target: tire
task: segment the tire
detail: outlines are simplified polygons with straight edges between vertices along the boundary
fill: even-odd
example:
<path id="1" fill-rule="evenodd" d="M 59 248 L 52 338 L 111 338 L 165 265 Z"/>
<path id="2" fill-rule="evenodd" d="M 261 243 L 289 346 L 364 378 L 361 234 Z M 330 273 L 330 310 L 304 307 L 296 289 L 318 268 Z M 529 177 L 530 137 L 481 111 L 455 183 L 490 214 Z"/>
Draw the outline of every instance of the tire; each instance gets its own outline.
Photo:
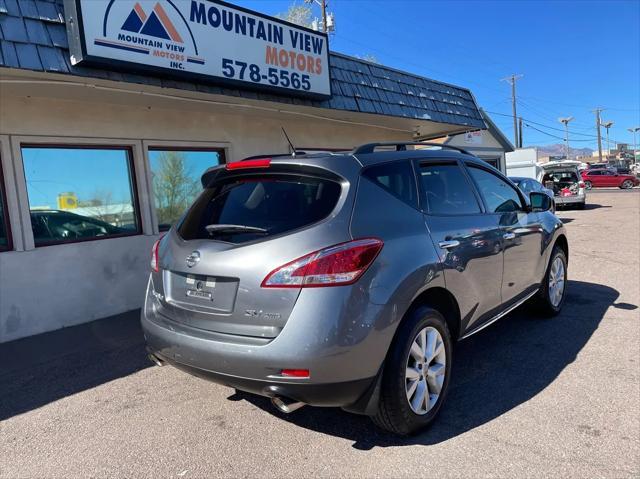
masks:
<path id="1" fill-rule="evenodd" d="M 583 182 L 585 183 L 585 188 L 588 190 L 592 189 L 592 182 L 587 180 L 587 181 Z"/>
<path id="2" fill-rule="evenodd" d="M 620 188 L 625 189 L 629 189 L 633 188 L 633 182 L 630 180 L 626 180 L 621 184 Z"/>
<path id="3" fill-rule="evenodd" d="M 384 366 L 378 409 L 372 420 L 378 427 L 398 435 L 407 435 L 415 433 L 433 423 L 446 399 L 451 375 L 452 355 L 452 339 L 444 317 L 436 310 L 426 307 L 420 307 L 410 312 L 398 331 L 393 341 Z M 434 355 L 433 361 L 418 362 L 415 354 L 410 354 L 415 340 L 419 350 L 420 338 L 429 338 L 426 343 L 438 338 L 434 331 L 438 334 L 440 340 L 435 348 L 438 353 Z M 421 389 L 428 391 L 427 397 L 436 392 L 439 384 L 440 390 L 437 398 L 431 397 L 435 402 L 427 406 L 427 401 L 419 401 Z M 424 411 L 416 412 L 409 402 L 407 389 L 412 389 L 411 397 Z M 413 381 L 406 375 L 410 368 L 416 377 Z M 434 374 L 442 370 L 444 377 L 440 379 L 441 374 Z M 422 374 L 426 369 L 433 374 Z M 425 336 L 420 335 L 425 330 Z"/>
<path id="4" fill-rule="evenodd" d="M 560 313 L 566 297 L 567 273 L 567 259 L 565 253 L 559 246 L 555 246 L 552 252 L 551 256 L 543 281 L 542 285 L 536 297 L 535 303 L 540 313 L 547 317 L 552 317 Z M 560 261 L 563 269 L 561 277 L 562 281 L 562 292 L 558 301 L 557 292 L 554 296 L 554 288 L 550 285 L 556 284 L 559 278 L 557 276 L 552 282 L 551 277 L 553 273 L 552 270 L 556 270 L 553 265 L 556 261 Z"/>

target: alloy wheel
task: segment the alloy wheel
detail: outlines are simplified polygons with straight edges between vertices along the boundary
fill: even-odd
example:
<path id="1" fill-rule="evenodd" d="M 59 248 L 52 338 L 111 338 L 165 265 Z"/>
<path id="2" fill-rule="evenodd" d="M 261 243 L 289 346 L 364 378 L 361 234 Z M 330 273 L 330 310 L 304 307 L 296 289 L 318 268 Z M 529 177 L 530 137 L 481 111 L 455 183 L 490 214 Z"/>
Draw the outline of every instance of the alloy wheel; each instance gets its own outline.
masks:
<path id="1" fill-rule="evenodd" d="M 446 375 L 446 355 L 445 344 L 441 335 L 434 327 L 428 326 L 419 331 L 412 343 L 407 360 L 405 377 L 406 393 L 407 400 L 413 412 L 420 415 L 424 415 L 434 407 L 440 396 Z"/>
<path id="2" fill-rule="evenodd" d="M 553 262 L 550 271 L 548 288 L 549 290 L 549 299 L 554 308 L 557 308 L 561 302 L 563 297 L 565 285 L 565 270 L 564 263 L 560 257 L 556 257 Z"/>

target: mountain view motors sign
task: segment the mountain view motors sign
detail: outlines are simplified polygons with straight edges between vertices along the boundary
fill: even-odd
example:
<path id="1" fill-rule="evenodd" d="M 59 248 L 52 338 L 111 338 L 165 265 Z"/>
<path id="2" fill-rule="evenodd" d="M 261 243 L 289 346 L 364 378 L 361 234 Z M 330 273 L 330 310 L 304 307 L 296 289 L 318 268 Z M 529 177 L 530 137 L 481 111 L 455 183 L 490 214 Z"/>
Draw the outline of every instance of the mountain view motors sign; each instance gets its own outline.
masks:
<path id="1" fill-rule="evenodd" d="M 82 62 L 131 68 L 137 70 L 161 71 L 172 76 L 186 76 L 206 80 L 322 98 L 331 96 L 327 35 L 219 1 L 207 0 L 65 0 L 65 10 L 70 31 L 71 60 L 74 64 Z"/>

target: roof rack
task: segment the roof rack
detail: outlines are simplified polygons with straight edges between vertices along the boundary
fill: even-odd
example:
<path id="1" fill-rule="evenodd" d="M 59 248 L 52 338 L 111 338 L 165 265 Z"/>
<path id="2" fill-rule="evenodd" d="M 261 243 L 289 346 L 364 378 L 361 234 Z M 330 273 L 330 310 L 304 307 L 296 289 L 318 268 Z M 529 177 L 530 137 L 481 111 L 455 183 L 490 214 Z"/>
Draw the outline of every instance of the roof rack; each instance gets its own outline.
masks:
<path id="1" fill-rule="evenodd" d="M 260 159 L 271 158 L 276 158 L 289 157 L 301 155 L 305 155 L 308 153 L 300 150 L 296 150 L 295 155 L 292 155 L 292 153 L 272 154 L 266 154 L 256 155 L 244 158 L 239 161 L 244 161 Z"/>
<path id="2" fill-rule="evenodd" d="M 470 153 L 462 148 L 439 143 L 429 142 L 410 141 L 406 142 L 382 142 L 365 144 L 357 147 L 352 151 L 352 155 L 373 153 L 378 146 L 395 146 L 397 151 L 406 151 L 406 146 L 412 145 L 419 146 L 428 146 L 439 147 L 445 149 L 450 149 L 458 151 L 464 154 L 472 155 Z"/>

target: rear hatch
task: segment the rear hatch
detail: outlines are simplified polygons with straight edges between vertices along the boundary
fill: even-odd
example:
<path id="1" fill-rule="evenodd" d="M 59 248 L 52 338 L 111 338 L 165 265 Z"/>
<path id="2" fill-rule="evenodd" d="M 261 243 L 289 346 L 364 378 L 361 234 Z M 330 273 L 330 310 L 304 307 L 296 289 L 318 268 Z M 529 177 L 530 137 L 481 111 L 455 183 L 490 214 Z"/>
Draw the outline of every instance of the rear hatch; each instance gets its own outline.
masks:
<path id="1" fill-rule="evenodd" d="M 555 166 L 550 168 L 543 166 L 544 170 L 544 175 L 541 182 L 548 189 L 553 190 L 554 196 L 559 197 L 574 196 L 578 195 L 583 187 L 580 184 L 582 181 L 576 167 L 565 167 Z"/>
<path id="2" fill-rule="evenodd" d="M 272 164 L 267 168 L 217 169 L 207 186 L 179 224 L 160 244 L 159 257 L 160 271 L 153 274 L 154 287 L 161 299 L 160 313 L 172 319 L 200 329 L 235 335 L 271 338 L 277 336 L 288 320 L 301 288 L 262 288 L 261 283 L 271 271 L 299 257 L 321 248 L 349 239 L 348 224 L 352 203 L 349 184 L 343 177 L 326 169 L 300 164 Z"/>

